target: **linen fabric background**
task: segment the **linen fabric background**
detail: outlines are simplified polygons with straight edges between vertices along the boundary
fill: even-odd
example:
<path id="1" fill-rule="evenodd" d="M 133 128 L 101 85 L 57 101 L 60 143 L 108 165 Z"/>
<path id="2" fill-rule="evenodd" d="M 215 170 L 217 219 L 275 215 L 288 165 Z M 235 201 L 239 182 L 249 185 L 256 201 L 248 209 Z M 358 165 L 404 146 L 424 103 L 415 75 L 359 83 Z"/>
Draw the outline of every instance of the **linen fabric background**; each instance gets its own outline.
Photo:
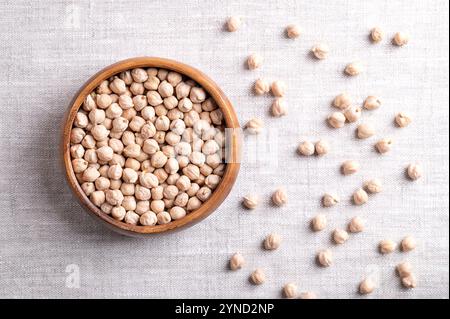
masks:
<path id="1" fill-rule="evenodd" d="M 322 298 L 358 298 L 357 287 L 361 279 L 369 275 L 375 277 L 379 286 L 369 298 L 449 298 L 449 255 L 448 66 L 448 1 L 433 1 L 195 1 L 1 1 L 0 7 L 0 203 L 0 297 L 67 298 L 93 297 L 108 298 L 231 298 L 279 298 L 284 283 L 295 282 L 301 291 L 314 291 Z M 58 150 L 62 117 L 73 95 L 88 78 L 102 68 L 116 61 L 135 56 L 155 56 L 172 58 L 199 68 L 215 80 L 231 100 L 242 124 L 252 117 L 263 118 L 265 125 L 264 143 L 246 136 L 244 160 L 238 179 L 230 195 L 216 212 L 196 226 L 177 233 L 143 240 L 123 237 L 109 231 L 82 211 L 65 183 L 59 161 Z M 359 105 L 367 95 L 380 95 L 384 101 L 381 109 L 363 112 L 362 120 L 376 124 L 377 136 L 367 140 L 357 140 L 354 135 L 355 123 L 338 130 L 328 128 L 324 120 L 331 111 L 330 100 L 341 91 L 348 91 Z M 288 116 L 279 119 L 271 118 L 268 112 L 272 97 L 255 97 L 250 88 L 258 76 L 287 82 Z M 329 239 L 335 227 L 345 227 L 352 216 L 362 216 L 367 222 L 366 230 L 341 246 L 334 246 Z M 384 191 L 371 197 L 366 205 L 357 208 L 350 203 L 350 195 L 367 178 L 383 179 Z M 376 251 L 380 239 L 390 238 L 398 242 L 407 234 L 418 240 L 418 249 L 409 253 L 396 252 L 383 257 Z M 331 144 L 331 152 L 323 158 L 301 158 L 295 152 L 298 143 L 305 139 L 314 141 L 326 138 Z M 395 264 L 403 260 L 410 260 L 418 279 L 418 288 L 411 290 L 403 289 L 394 271 Z M 286 186 L 290 202 L 285 207 L 275 208 L 270 205 L 270 194 L 278 186 Z M 314 261 L 315 251 L 330 247 L 336 260 L 331 267 L 322 270 Z M 270 232 L 277 232 L 284 238 L 280 249 L 268 253 L 261 248 L 262 239 Z M 309 230 L 309 219 L 321 211 L 329 220 L 328 229 L 316 234 Z M 424 177 L 415 183 L 405 177 L 406 164 L 418 161 L 424 166 Z M 362 170 L 345 178 L 339 173 L 339 165 L 346 159 L 359 160 Z M 376 139 L 388 136 L 394 139 L 393 150 L 383 157 L 372 148 Z M 308 51 L 318 42 L 327 43 L 331 48 L 328 60 L 316 61 Z M 334 208 L 325 209 L 320 206 L 321 194 L 333 191 L 341 194 L 342 202 Z M 255 211 L 245 211 L 239 202 L 246 193 L 260 194 L 261 203 Z M 364 65 L 364 72 L 355 78 L 344 77 L 342 70 L 346 64 L 359 59 Z M 234 273 L 227 269 L 228 258 L 237 250 L 245 256 L 246 266 Z M 248 280 L 249 273 L 258 266 L 266 270 L 267 282 L 261 286 L 252 286 Z M 243 17 L 243 24 L 237 33 L 224 32 L 223 24 L 230 14 Z M 245 58 L 254 51 L 265 57 L 262 67 L 254 71 L 245 69 Z M 402 111 L 412 114 L 413 124 L 401 130 L 393 124 L 394 113 Z M 411 43 L 400 49 L 389 42 L 396 31 L 405 31 L 411 35 Z M 370 44 L 368 33 L 373 26 L 380 26 L 386 33 L 385 39 L 378 45 Z M 295 22 L 302 28 L 302 35 L 295 41 L 284 37 L 284 27 Z"/>

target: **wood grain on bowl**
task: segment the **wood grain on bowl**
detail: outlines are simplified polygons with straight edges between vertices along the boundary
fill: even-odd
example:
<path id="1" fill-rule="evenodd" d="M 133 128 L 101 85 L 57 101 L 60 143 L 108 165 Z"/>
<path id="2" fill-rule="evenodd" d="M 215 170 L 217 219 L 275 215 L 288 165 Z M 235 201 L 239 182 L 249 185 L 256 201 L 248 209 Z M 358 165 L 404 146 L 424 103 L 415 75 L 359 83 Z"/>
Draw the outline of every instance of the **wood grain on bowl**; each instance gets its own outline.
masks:
<path id="1" fill-rule="evenodd" d="M 64 166 L 66 178 L 70 187 L 87 212 L 116 232 L 131 236 L 148 236 L 152 234 L 174 231 L 191 226 L 205 218 L 213 212 L 225 199 L 229 193 L 237 177 L 240 165 L 240 156 L 241 148 L 239 124 L 236 114 L 231 103 L 222 91 L 210 78 L 200 71 L 188 65 L 168 59 L 151 57 L 137 57 L 118 62 L 105 68 L 93 76 L 84 84 L 71 101 L 63 122 L 61 154 Z M 123 71 L 141 67 L 156 67 L 175 71 L 195 81 L 206 90 L 215 101 L 223 113 L 226 128 L 231 128 L 226 133 L 228 148 L 226 154 L 226 169 L 221 181 L 208 200 L 203 203 L 198 209 L 193 211 L 182 218 L 163 225 L 145 226 L 128 224 L 114 219 L 95 206 L 85 194 L 77 180 L 72 167 L 70 152 L 70 134 L 75 117 L 85 98 L 104 80 Z"/>

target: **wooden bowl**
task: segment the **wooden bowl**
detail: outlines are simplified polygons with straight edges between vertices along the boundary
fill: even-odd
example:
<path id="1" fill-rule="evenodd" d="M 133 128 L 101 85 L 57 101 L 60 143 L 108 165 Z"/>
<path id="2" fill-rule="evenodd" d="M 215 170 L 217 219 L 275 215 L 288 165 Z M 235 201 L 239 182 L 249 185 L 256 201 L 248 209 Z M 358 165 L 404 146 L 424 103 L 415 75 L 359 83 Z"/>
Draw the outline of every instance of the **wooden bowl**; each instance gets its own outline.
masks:
<path id="1" fill-rule="evenodd" d="M 240 165 L 240 146 L 239 123 L 235 112 L 230 102 L 222 91 L 210 78 L 200 71 L 183 63 L 167 59 L 150 57 L 139 57 L 120 61 L 105 68 L 89 79 L 81 88 L 73 98 L 67 111 L 64 120 L 62 136 L 62 156 L 67 180 L 70 187 L 83 207 L 95 218 L 113 230 L 124 235 L 147 237 L 153 234 L 169 232 L 191 226 L 205 218 L 209 215 L 222 203 L 229 193 L 237 177 Z M 151 226 L 131 225 L 114 219 L 97 208 L 84 193 L 79 184 L 72 168 L 70 152 L 70 134 L 75 116 L 87 95 L 91 93 L 102 81 L 120 72 L 139 67 L 156 67 L 175 71 L 192 79 L 205 89 L 215 101 L 222 111 L 226 128 L 234 128 L 227 131 L 226 168 L 221 181 L 208 200 L 203 203 L 197 210 L 191 212 L 181 219 L 173 221 L 167 224 Z"/>

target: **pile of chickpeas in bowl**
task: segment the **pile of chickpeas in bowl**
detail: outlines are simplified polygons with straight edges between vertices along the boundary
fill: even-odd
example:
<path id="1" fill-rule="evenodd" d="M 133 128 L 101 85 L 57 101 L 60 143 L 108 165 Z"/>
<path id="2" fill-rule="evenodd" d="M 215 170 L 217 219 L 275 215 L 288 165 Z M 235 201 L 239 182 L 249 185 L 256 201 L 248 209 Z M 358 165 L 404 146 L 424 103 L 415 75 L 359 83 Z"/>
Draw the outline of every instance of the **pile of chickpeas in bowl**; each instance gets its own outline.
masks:
<path id="1" fill-rule="evenodd" d="M 147 226 L 167 224 L 174 220 L 178 220 L 197 209 L 209 198 L 221 181 L 227 166 L 224 162 L 225 134 L 223 114 L 212 97 L 198 84 L 180 73 L 161 68 L 136 68 L 122 72 L 102 82 L 94 91 L 87 95 L 82 105 L 76 114 L 70 134 L 70 153 L 72 169 L 82 190 L 92 203 L 104 213 L 119 221 L 129 224 Z"/>

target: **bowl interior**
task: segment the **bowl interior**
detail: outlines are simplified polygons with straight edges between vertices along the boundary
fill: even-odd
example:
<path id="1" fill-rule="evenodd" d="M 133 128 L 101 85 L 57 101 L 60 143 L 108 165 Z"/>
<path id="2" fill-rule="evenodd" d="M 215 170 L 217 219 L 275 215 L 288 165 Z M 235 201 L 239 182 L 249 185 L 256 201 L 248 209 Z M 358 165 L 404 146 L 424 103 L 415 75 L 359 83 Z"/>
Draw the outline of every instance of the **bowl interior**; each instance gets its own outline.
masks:
<path id="1" fill-rule="evenodd" d="M 207 76 L 197 69 L 176 61 L 161 58 L 145 57 L 139 57 L 118 62 L 105 68 L 89 79 L 77 93 L 71 102 L 64 121 L 62 145 L 63 159 L 66 177 L 70 187 L 84 207 L 95 217 L 114 230 L 126 235 L 144 235 L 172 231 L 195 224 L 213 212 L 223 201 L 229 193 L 236 179 L 240 164 L 240 129 L 236 114 L 230 102 L 220 88 Z M 71 164 L 70 149 L 70 132 L 77 112 L 87 95 L 91 93 L 102 81 L 120 72 L 139 67 L 147 68 L 152 67 L 162 68 L 175 71 L 193 80 L 203 87 L 214 100 L 222 111 L 226 129 L 226 152 L 225 157 L 226 167 L 220 183 L 212 193 L 211 197 L 201 205 L 198 209 L 191 212 L 182 218 L 163 225 L 148 226 L 134 225 L 119 221 L 102 212 L 99 208 L 95 206 L 85 194 L 77 180 Z"/>

